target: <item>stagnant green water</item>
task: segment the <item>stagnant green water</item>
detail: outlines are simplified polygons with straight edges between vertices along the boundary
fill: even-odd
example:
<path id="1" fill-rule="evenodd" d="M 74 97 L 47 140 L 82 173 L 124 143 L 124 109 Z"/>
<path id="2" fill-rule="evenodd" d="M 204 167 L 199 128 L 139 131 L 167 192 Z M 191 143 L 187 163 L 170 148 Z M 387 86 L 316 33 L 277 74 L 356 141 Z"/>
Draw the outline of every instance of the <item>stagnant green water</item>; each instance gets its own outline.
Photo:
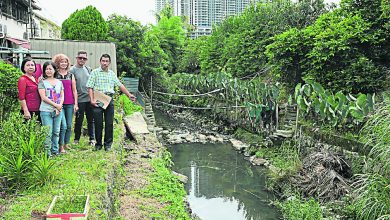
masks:
<path id="1" fill-rule="evenodd" d="M 174 165 L 173 170 L 189 177 L 188 182 L 185 187 L 188 193 L 188 198 L 192 211 L 202 219 L 219 220 L 262 219 L 279 219 L 278 211 L 273 207 L 269 206 L 270 201 L 274 197 L 265 190 L 265 177 L 264 170 L 257 167 L 251 166 L 249 162 L 245 160 L 242 155 L 233 150 L 229 144 L 179 144 L 169 147 Z"/>
<path id="2" fill-rule="evenodd" d="M 275 207 L 269 205 L 270 201 L 274 198 L 265 188 L 265 170 L 259 167 L 255 167 L 245 160 L 243 155 L 236 152 L 230 144 L 179 144 L 167 147 L 171 153 L 175 171 L 188 176 L 188 182 L 185 186 L 188 194 L 188 201 L 193 212 L 203 220 L 239 220 L 243 219 L 252 220 L 261 220 L 280 219 L 280 215 Z M 160 112 L 155 112 L 157 124 L 167 126 L 173 126 L 178 123 L 171 120 Z"/>

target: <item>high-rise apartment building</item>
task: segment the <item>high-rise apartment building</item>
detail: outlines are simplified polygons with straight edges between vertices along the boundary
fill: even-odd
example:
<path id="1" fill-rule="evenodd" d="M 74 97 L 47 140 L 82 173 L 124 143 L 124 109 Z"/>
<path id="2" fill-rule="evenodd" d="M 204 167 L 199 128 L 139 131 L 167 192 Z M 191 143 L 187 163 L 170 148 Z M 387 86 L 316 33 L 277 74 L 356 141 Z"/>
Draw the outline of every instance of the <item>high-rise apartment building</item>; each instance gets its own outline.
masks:
<path id="1" fill-rule="evenodd" d="M 241 13 L 249 4 L 254 3 L 260 0 L 156 0 L 156 13 L 160 12 L 165 6 L 166 4 L 170 4 L 172 6 L 174 15 L 179 16 L 187 16 L 189 24 L 194 26 L 195 30 L 191 33 L 191 37 L 196 38 L 200 36 L 206 35 L 210 35 L 212 31 L 212 25 L 221 23 L 222 20 L 229 16 L 233 15 L 237 15 Z"/>

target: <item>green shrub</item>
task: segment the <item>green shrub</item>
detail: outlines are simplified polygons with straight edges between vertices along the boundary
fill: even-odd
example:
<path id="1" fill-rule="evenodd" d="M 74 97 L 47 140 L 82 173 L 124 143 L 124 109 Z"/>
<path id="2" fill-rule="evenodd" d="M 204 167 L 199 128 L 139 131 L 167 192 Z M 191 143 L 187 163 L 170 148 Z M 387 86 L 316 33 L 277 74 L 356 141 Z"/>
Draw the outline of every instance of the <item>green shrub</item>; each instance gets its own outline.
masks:
<path id="1" fill-rule="evenodd" d="M 283 202 L 277 203 L 277 205 L 282 211 L 284 219 L 297 220 L 319 220 L 323 219 L 322 212 L 319 202 L 311 198 L 308 200 L 302 200 L 301 198 L 297 197 L 292 197 Z"/>
<path id="2" fill-rule="evenodd" d="M 18 104 L 18 95 L 17 82 L 19 78 L 22 74 L 19 70 L 15 68 L 11 65 L 7 64 L 0 60 L 0 121 L 1 121 L 6 118 L 7 118 L 8 114 L 17 108 Z"/>
<path id="3" fill-rule="evenodd" d="M 134 103 L 125 95 L 121 95 L 119 98 L 119 103 L 120 109 L 123 109 L 125 113 L 125 115 L 130 115 L 134 113 L 135 112 L 142 112 L 143 110 L 142 106 L 138 105 Z"/>
<path id="4" fill-rule="evenodd" d="M 108 34 L 108 25 L 99 10 L 94 7 L 90 5 L 85 8 L 80 10 L 77 10 L 70 15 L 62 24 L 61 33 L 61 37 L 64 39 L 76 40 L 97 41 L 102 41 L 107 40 Z"/>
<path id="5" fill-rule="evenodd" d="M 269 64 L 273 65 L 273 72 L 275 77 L 288 85 L 291 90 L 298 83 L 304 79 L 315 80 L 333 91 L 342 91 L 356 94 L 360 92 L 365 93 L 371 93 L 383 90 L 388 76 L 389 60 L 388 52 L 389 44 L 388 18 L 385 14 L 387 1 L 375 0 L 344 0 L 340 8 L 319 17 L 314 24 L 302 29 L 294 28 L 275 36 L 273 43 L 267 46 L 266 53 L 269 59 Z"/>

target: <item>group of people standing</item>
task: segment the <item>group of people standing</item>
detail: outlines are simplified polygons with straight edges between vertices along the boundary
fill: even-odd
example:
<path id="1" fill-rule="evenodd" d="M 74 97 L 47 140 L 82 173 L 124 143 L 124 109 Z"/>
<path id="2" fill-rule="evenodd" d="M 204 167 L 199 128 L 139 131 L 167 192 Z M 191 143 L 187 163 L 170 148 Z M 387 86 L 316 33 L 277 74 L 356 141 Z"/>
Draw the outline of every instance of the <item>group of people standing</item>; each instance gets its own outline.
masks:
<path id="1" fill-rule="evenodd" d="M 42 69 L 33 59 L 29 58 L 24 59 L 21 65 L 21 69 L 24 74 L 19 78 L 18 83 L 19 99 L 21 107 L 21 113 L 27 121 L 35 115 L 40 123 L 44 126 L 48 128 L 48 135 L 45 141 L 45 147 L 48 155 L 56 155 L 60 153 L 66 153 L 66 150 L 70 149 L 70 141 L 74 114 L 76 115 L 74 133 L 75 131 L 74 144 L 78 144 L 81 136 L 83 120 L 85 114 L 87 119 L 88 129 L 89 143 L 95 147 L 95 150 L 100 150 L 104 146 L 105 150 L 111 150 L 113 139 L 114 102 L 113 98 L 106 109 L 100 107 L 95 98 L 94 92 L 98 91 L 112 97 L 114 95 L 116 86 L 134 102 L 136 98 L 131 94 L 119 80 L 117 76 L 109 67 L 112 58 L 107 54 L 103 54 L 100 58 L 100 67 L 92 71 L 89 67 L 85 65 L 88 59 L 88 55 L 86 51 L 78 51 L 76 58 L 76 64 L 72 66 L 69 58 L 63 54 L 58 54 L 53 57 L 52 61 L 48 61 L 43 64 Z M 103 126 L 104 128 L 104 142 L 102 142 L 103 138 Z"/>

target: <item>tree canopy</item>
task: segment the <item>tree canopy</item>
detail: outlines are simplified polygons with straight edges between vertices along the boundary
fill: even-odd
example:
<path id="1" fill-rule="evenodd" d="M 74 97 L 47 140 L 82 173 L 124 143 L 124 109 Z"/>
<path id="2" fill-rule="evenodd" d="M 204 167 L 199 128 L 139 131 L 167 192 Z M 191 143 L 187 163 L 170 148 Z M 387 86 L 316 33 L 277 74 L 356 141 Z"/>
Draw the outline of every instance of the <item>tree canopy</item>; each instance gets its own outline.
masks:
<path id="1" fill-rule="evenodd" d="M 77 40 L 96 41 L 103 41 L 107 40 L 108 32 L 108 27 L 107 23 L 99 11 L 95 7 L 91 6 L 87 6 L 86 8 L 81 10 L 77 10 L 73 13 L 63 22 L 61 34 L 63 39 Z"/>
<path id="2" fill-rule="evenodd" d="M 146 28 L 141 25 L 140 22 L 133 21 L 133 20 L 127 17 L 113 14 L 109 16 L 107 23 L 109 28 L 109 35 L 108 40 L 116 44 L 118 73 L 126 72 L 125 76 L 139 77 L 141 74 L 141 69 L 143 65 L 141 57 L 141 45 L 144 41 L 144 37 Z"/>

